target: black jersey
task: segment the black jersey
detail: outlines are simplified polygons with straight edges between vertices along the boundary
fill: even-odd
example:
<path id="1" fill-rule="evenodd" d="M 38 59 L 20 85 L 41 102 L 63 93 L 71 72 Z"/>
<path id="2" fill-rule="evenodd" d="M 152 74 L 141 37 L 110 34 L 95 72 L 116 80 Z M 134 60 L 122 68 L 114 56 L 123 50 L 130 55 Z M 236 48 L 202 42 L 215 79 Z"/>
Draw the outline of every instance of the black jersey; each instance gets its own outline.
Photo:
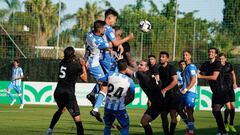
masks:
<path id="1" fill-rule="evenodd" d="M 74 90 L 77 79 L 83 72 L 80 64 L 79 61 L 74 60 L 70 61 L 66 61 L 62 60 L 59 65 L 58 80 L 58 82 L 57 87 L 66 88 L 72 89 L 73 91 L 71 92 L 75 92 L 75 90 Z"/>
<path id="2" fill-rule="evenodd" d="M 211 61 L 205 61 L 207 62 L 203 63 L 199 69 L 201 72 L 205 72 L 205 75 L 209 76 L 213 75 L 213 73 L 217 71 L 218 73 L 219 71 L 219 75 L 217 79 L 218 80 L 209 80 L 209 85 L 213 93 L 214 92 L 219 92 L 223 90 L 224 90 L 224 83 L 225 85 L 224 80 L 223 69 L 220 61 L 216 60 L 212 63 L 209 62 Z"/>
<path id="3" fill-rule="evenodd" d="M 143 90 L 145 94 L 146 94 L 148 98 L 151 102 L 151 103 L 156 105 L 160 105 L 164 102 L 162 102 L 163 98 L 161 91 L 161 88 L 160 83 L 161 85 L 160 81 L 157 85 L 155 77 L 151 72 L 149 69 L 148 71 L 144 72 L 137 72 L 135 73 L 135 77 L 139 80 L 139 84 L 140 86 Z"/>
<path id="4" fill-rule="evenodd" d="M 227 87 L 228 90 L 232 90 L 233 88 L 233 82 L 232 73 L 233 69 L 232 65 L 228 62 L 226 62 L 224 66 L 222 66 L 223 73 L 224 77 L 224 82 L 226 83 Z"/>
<path id="5" fill-rule="evenodd" d="M 156 64 L 152 66 L 149 66 L 149 70 L 153 73 L 151 74 L 158 75 L 159 75 L 159 69 L 158 71 L 159 66 L 160 65 Z"/>
<path id="6" fill-rule="evenodd" d="M 221 68 L 223 68 L 224 76 L 224 80 L 232 84 L 233 83 L 232 80 L 232 73 L 233 69 L 232 65 L 228 62 L 226 62 L 224 66 Z"/>
<path id="7" fill-rule="evenodd" d="M 128 42 L 124 42 L 122 45 L 124 50 L 122 54 L 123 55 L 123 59 L 128 60 L 126 53 L 129 52 L 130 52 L 130 46 Z M 117 51 L 118 49 L 118 47 L 113 47 L 113 51 L 118 52 L 116 53 L 121 53 Z"/>
<path id="8" fill-rule="evenodd" d="M 176 68 L 172 65 L 168 63 L 166 67 L 161 66 L 159 67 L 159 71 L 160 79 L 162 83 L 162 89 L 166 88 L 173 80 L 172 76 L 177 75 L 176 72 Z M 167 93 L 167 95 L 171 94 L 175 94 L 178 90 L 178 87 L 176 83 L 176 87 L 175 85 L 171 90 L 167 91 L 166 95 Z"/>

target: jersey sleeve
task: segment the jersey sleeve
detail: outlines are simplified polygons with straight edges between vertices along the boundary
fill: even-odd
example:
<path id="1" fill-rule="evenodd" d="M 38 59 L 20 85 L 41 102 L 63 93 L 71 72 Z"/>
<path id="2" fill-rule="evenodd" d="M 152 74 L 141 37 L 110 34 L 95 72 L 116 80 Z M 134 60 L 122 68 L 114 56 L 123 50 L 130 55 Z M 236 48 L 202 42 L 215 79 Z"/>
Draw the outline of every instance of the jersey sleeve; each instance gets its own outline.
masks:
<path id="1" fill-rule="evenodd" d="M 175 67 L 171 65 L 170 74 L 170 76 L 178 75 L 175 73 L 177 72 Z"/>
<path id="2" fill-rule="evenodd" d="M 135 91 L 135 85 L 132 79 L 130 78 L 129 77 L 129 82 L 130 84 L 129 89 L 131 92 L 132 93 L 136 92 Z"/>
<path id="3" fill-rule="evenodd" d="M 220 72 L 222 70 L 222 66 L 220 62 L 221 61 L 216 61 L 216 65 L 214 67 L 213 72 L 217 72 L 216 71 Z"/>
<path id="4" fill-rule="evenodd" d="M 230 71 L 231 73 L 233 71 L 233 67 L 232 64 L 229 63 Z"/>
<path id="5" fill-rule="evenodd" d="M 103 39 L 99 42 L 98 47 L 100 49 L 110 48 L 108 47 L 110 46 L 108 42 L 102 38 Z"/>
<path id="6" fill-rule="evenodd" d="M 106 29 L 105 34 L 107 38 L 108 41 L 114 41 L 115 39 L 115 35 L 113 30 L 111 26 L 107 26 L 105 27 Z"/>
<path id="7" fill-rule="evenodd" d="M 206 66 L 206 62 L 202 64 L 199 69 L 201 73 L 202 72 L 206 72 L 207 67 Z"/>
<path id="8" fill-rule="evenodd" d="M 190 64 L 192 65 L 188 65 L 190 66 L 189 69 L 190 74 L 193 78 L 193 76 L 197 76 L 197 69 L 195 65 L 194 64 Z"/>
<path id="9" fill-rule="evenodd" d="M 19 74 L 22 78 L 23 74 L 23 70 L 20 66 L 19 73 Z"/>

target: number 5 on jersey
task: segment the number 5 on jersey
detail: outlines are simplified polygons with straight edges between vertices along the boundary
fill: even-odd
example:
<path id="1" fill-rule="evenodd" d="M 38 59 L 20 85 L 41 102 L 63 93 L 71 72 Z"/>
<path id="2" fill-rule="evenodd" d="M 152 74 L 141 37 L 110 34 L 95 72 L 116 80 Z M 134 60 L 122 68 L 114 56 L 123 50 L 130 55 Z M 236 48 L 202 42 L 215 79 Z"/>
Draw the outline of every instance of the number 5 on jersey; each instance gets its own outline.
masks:
<path id="1" fill-rule="evenodd" d="M 66 72 L 65 72 L 67 68 L 68 67 L 61 66 L 60 71 L 59 78 L 65 78 L 66 76 Z"/>

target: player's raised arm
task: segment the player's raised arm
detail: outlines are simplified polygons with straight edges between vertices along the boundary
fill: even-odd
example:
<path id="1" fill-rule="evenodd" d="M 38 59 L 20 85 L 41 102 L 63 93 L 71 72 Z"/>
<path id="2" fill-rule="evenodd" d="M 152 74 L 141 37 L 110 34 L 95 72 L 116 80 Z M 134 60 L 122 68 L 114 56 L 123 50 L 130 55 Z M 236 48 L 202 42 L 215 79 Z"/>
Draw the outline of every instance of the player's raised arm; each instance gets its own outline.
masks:
<path id="1" fill-rule="evenodd" d="M 82 69 L 82 75 L 81 73 L 80 78 L 83 82 L 87 82 L 87 72 L 85 63 L 83 59 L 81 58 L 80 57 L 80 62 Z"/>

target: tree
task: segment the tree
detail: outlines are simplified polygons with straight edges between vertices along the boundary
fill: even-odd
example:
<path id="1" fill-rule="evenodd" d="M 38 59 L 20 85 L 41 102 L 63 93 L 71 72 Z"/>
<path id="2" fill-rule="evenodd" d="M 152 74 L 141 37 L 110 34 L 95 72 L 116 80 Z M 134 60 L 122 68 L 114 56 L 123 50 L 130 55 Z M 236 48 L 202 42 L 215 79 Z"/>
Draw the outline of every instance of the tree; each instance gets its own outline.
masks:
<path id="1" fill-rule="evenodd" d="M 51 0 L 28 0 L 26 1 L 25 2 L 25 8 L 26 12 L 30 13 L 36 19 L 38 23 L 38 33 L 36 33 L 36 35 L 38 38 L 38 43 L 36 44 L 43 46 L 41 45 L 46 46 L 47 44 L 47 42 L 56 32 L 58 24 L 58 21 L 59 3 L 55 4 L 52 3 Z M 62 7 L 61 6 L 61 10 L 65 10 L 65 6 L 66 7 L 64 3 L 61 3 Z"/>
<path id="2" fill-rule="evenodd" d="M 5 13 L 4 16 L 9 16 L 7 17 L 11 16 L 12 16 L 12 15 L 15 11 L 16 10 L 20 8 L 21 6 L 21 4 L 19 0 L 0 0 L 0 2 L 3 1 L 7 6 L 7 8 L 5 9 L 7 12 L 4 11 L 3 13 Z"/>
<path id="3" fill-rule="evenodd" d="M 81 28 L 83 32 L 85 32 L 89 31 L 89 30 L 93 24 L 95 20 L 100 19 L 102 16 L 102 14 L 104 10 L 100 7 L 98 7 L 97 2 L 94 2 L 92 5 L 91 3 L 87 1 L 85 5 L 85 8 L 79 8 L 79 9 L 76 14 L 77 23 L 76 27 L 79 28 Z"/>
<path id="4" fill-rule="evenodd" d="M 175 0 L 170 0 L 167 4 L 163 4 L 163 10 L 161 11 L 161 15 L 165 16 L 167 19 L 174 19 L 175 17 Z"/>
<path id="5" fill-rule="evenodd" d="M 233 44 L 236 45 L 240 45 L 240 14 L 239 9 L 240 5 L 240 1 L 238 0 L 224 0 L 225 6 L 223 10 L 223 29 L 230 34 L 233 39 Z"/>

